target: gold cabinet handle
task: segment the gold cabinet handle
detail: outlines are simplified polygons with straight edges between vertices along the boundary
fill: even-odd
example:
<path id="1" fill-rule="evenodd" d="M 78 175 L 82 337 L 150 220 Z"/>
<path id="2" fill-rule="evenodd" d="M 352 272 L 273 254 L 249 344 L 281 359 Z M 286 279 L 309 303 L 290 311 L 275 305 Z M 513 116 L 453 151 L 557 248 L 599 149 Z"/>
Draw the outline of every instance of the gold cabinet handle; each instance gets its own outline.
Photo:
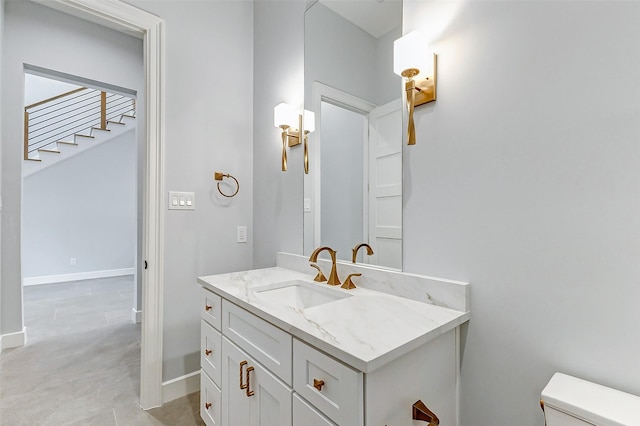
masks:
<path id="1" fill-rule="evenodd" d="M 247 384 L 243 384 L 243 367 L 249 363 L 245 360 L 239 363 L 239 373 L 240 389 L 243 390 L 243 389 L 247 389 L 248 385 Z"/>
<path id="2" fill-rule="evenodd" d="M 249 397 L 253 396 L 255 394 L 254 393 L 250 388 L 250 372 L 253 371 L 254 371 L 254 367 L 248 367 L 246 370 L 246 396 Z"/>
<path id="3" fill-rule="evenodd" d="M 205 305 L 205 311 L 209 311 L 212 310 L 212 306 L 208 305 Z"/>
<path id="4" fill-rule="evenodd" d="M 413 420 L 419 420 L 423 421 L 428 422 L 428 426 L 439 426 L 439 420 L 437 416 L 430 410 L 426 406 L 420 399 L 413 404 L 412 408 Z"/>
<path id="5" fill-rule="evenodd" d="M 208 410 L 211 406 L 212 404 L 207 402 L 206 404 L 205 402 L 205 409 L 206 409 Z"/>
<path id="6" fill-rule="evenodd" d="M 212 350 L 206 349 L 205 351 L 205 355 L 207 356 L 211 354 L 212 352 Z"/>
<path id="7" fill-rule="evenodd" d="M 318 380 L 314 378 L 313 380 L 314 384 L 313 385 L 318 391 L 322 391 L 322 387 L 324 386 L 325 382 L 322 380 Z"/>

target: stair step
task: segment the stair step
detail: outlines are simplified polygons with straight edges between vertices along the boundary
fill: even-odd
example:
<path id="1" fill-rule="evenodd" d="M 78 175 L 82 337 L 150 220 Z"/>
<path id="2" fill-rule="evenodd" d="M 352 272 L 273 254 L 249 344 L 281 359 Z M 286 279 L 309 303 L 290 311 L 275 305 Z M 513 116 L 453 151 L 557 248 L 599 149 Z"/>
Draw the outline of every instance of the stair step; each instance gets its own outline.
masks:
<path id="1" fill-rule="evenodd" d="M 60 151 L 56 150 L 42 149 L 38 149 L 38 152 L 56 153 L 61 153 Z"/>
<path id="2" fill-rule="evenodd" d="M 115 124 L 122 125 L 126 125 L 126 123 L 124 123 L 117 121 L 107 121 L 108 124 Z"/>
<path id="3" fill-rule="evenodd" d="M 70 145 L 77 146 L 78 144 L 74 142 L 62 141 L 58 141 L 55 143 L 60 144 Z"/>
<path id="4" fill-rule="evenodd" d="M 97 130 L 110 132 L 112 130 L 108 129 L 105 129 L 97 127 L 91 127 L 92 130 Z"/>
<path id="5" fill-rule="evenodd" d="M 94 139 L 95 137 L 90 135 L 78 134 L 73 135 L 76 137 L 81 137 Z"/>
<path id="6" fill-rule="evenodd" d="M 34 161 L 39 162 L 43 161 L 41 159 L 33 158 L 28 158 L 25 160 L 30 161 Z"/>
<path id="7" fill-rule="evenodd" d="M 136 117 L 134 115 L 122 114 L 122 117 L 134 118 L 135 119 Z"/>

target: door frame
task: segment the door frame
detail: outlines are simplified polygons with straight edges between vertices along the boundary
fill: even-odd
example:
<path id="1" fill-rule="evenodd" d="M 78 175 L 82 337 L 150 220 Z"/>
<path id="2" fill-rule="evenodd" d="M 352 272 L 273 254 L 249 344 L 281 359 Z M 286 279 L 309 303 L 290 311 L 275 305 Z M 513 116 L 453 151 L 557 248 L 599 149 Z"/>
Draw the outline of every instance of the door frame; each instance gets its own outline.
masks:
<path id="1" fill-rule="evenodd" d="M 164 19 L 118 0 L 104 1 L 80 0 L 33 0 L 34 2 L 142 39 L 143 43 L 146 120 L 145 137 L 146 153 L 142 240 L 144 262 L 149 266 L 143 271 L 142 284 L 142 315 L 140 407 L 146 410 L 162 405 L 163 292 L 164 218 L 164 143 L 165 134 L 164 125 L 165 101 L 165 52 Z"/>

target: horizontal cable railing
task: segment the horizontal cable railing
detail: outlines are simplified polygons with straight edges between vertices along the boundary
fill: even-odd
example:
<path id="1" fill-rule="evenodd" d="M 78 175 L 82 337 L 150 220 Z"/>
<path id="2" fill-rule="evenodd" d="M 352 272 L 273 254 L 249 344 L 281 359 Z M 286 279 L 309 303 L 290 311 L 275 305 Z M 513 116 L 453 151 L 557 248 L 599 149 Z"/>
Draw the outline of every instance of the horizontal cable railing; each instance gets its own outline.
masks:
<path id="1" fill-rule="evenodd" d="M 112 121 L 120 121 L 123 115 L 135 116 L 135 99 L 116 94 L 83 87 L 66 93 L 25 106 L 24 117 L 24 159 L 33 159 L 33 154 L 40 149 L 46 149 L 77 134 L 91 136 L 94 129 L 107 130 L 107 122 Z"/>

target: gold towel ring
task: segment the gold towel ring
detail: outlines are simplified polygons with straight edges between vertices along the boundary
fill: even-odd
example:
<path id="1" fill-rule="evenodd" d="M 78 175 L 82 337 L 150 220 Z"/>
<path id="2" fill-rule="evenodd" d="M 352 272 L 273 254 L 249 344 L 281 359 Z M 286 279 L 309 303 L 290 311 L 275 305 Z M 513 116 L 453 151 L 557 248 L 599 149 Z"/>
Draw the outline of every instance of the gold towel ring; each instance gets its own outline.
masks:
<path id="1" fill-rule="evenodd" d="M 224 177 L 227 177 L 232 179 L 235 181 L 237 188 L 233 194 L 229 195 L 224 193 L 220 188 L 220 182 L 217 183 L 217 187 L 220 194 L 226 197 L 230 198 L 235 196 L 239 191 L 239 183 L 237 179 L 231 175 L 230 174 L 226 174 L 219 172 L 215 172 L 214 175 L 214 179 L 218 181 L 222 181 Z"/>

